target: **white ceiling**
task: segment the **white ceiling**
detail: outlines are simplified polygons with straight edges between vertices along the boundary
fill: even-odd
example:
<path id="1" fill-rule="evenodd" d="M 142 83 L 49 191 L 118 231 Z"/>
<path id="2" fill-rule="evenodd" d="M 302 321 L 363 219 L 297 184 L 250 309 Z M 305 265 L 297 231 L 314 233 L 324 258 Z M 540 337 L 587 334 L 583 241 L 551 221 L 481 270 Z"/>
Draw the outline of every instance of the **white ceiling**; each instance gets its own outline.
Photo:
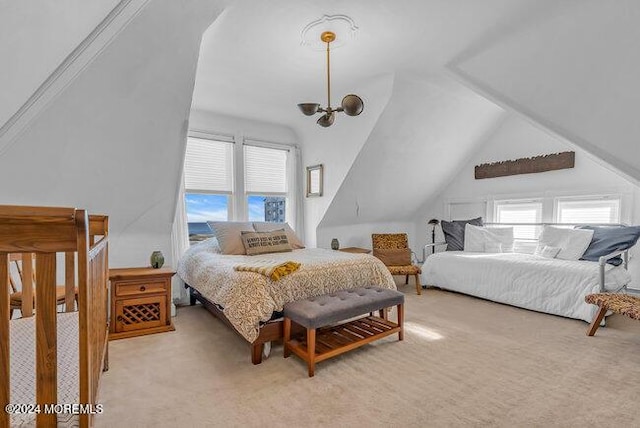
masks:
<path id="1" fill-rule="evenodd" d="M 480 40 L 513 30 L 512 26 L 524 21 L 541 9 L 547 10 L 557 2 L 534 0 L 401 0 L 397 1 L 377 0 L 323 1 L 291 0 L 256 1 L 242 0 L 233 3 L 204 34 L 198 67 L 192 108 L 284 124 L 297 128 L 310 120 L 299 113 L 295 104 L 302 102 L 326 102 L 324 54 L 301 45 L 301 31 L 309 23 L 325 15 L 345 14 L 352 18 L 359 29 L 356 39 L 349 44 L 332 51 L 332 81 L 333 103 L 380 74 L 407 72 L 429 75 L 439 74 L 445 65 Z M 366 100 L 368 93 L 359 94 Z"/>

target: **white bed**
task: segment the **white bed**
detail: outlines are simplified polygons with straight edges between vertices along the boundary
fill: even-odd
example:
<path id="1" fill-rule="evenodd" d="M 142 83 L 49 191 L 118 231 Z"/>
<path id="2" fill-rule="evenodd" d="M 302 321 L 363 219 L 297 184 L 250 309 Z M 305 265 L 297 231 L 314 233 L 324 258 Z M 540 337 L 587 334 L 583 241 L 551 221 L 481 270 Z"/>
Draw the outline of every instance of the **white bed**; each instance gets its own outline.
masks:
<path id="1" fill-rule="evenodd" d="M 527 309 L 591 322 L 597 308 L 584 302 L 584 296 L 590 293 L 600 292 L 600 274 L 598 262 L 550 259 L 535 255 L 518 253 L 478 253 L 459 251 L 445 251 L 429 256 L 422 267 L 422 283 L 425 284 Z M 630 282 L 631 278 L 624 267 L 607 265 L 604 288 L 608 291 L 617 291 Z"/>

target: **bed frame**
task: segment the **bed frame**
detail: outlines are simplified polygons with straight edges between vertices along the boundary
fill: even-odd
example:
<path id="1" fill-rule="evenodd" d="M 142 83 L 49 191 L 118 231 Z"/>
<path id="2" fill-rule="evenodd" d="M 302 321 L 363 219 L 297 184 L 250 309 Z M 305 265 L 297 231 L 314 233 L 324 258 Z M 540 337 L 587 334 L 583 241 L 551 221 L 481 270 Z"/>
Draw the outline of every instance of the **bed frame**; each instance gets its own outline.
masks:
<path id="1" fill-rule="evenodd" d="M 282 340 L 284 336 L 283 319 L 268 322 L 262 326 L 258 337 L 253 343 L 249 343 L 251 348 L 251 360 L 254 365 L 261 364 L 265 343 Z M 185 288 L 189 290 L 190 301 L 190 305 L 195 305 L 197 301 L 214 316 L 219 319 L 245 340 L 226 317 L 221 309 L 215 304 L 203 296 L 195 289 L 185 283 Z"/>
<path id="2" fill-rule="evenodd" d="M 61 252 L 65 254 L 64 272 L 66 292 L 66 307 L 69 312 L 74 307 L 75 281 L 78 288 L 79 356 L 79 405 L 96 405 L 100 373 L 108 368 L 108 218 L 104 216 L 88 216 L 86 211 L 72 208 L 58 208 L 7 206 L 0 206 L 0 406 L 0 428 L 9 428 L 10 418 L 3 408 L 10 402 L 10 349 L 9 262 L 12 253 L 23 253 L 23 261 L 35 259 L 36 275 L 35 299 L 37 303 L 35 314 L 36 338 L 36 405 L 57 404 L 57 314 L 56 297 L 57 271 L 56 255 Z M 33 316 L 32 284 L 29 263 L 25 263 L 22 308 L 24 316 Z M 37 427 L 57 427 L 57 415 L 38 413 L 35 418 Z M 92 426 L 92 414 L 79 414 L 80 427 L 84 428 Z"/>

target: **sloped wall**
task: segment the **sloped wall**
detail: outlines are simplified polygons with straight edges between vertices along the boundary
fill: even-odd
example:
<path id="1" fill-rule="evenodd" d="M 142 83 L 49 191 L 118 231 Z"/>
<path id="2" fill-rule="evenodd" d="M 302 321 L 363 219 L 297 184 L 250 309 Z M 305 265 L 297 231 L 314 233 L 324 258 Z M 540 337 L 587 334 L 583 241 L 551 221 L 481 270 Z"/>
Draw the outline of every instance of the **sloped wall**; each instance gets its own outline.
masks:
<path id="1" fill-rule="evenodd" d="M 0 1 L 0 56 L 3 64 L 0 68 L 0 90 L 2 97 L 0 104 L 0 127 L 10 118 L 54 70 L 99 23 L 118 4 L 118 0 L 67 0 L 63 1 Z"/>
<path id="2" fill-rule="evenodd" d="M 639 200 L 640 188 L 609 166 L 580 149 L 541 130 L 515 115 L 510 115 L 486 142 L 458 172 L 454 180 L 448 184 L 438 196 L 425 202 L 418 211 L 414 224 L 417 234 L 419 247 L 431 241 L 431 226 L 426 225 L 430 218 L 447 219 L 446 205 L 450 202 L 465 202 L 482 201 L 492 198 L 518 198 L 589 194 L 618 193 L 624 195 L 622 221 L 627 223 L 640 224 Z M 478 180 L 474 179 L 474 166 L 482 163 L 498 161 L 558 152 L 573 149 L 576 153 L 576 168 L 549 172 Z M 640 268 L 636 260 L 632 260 L 630 268 L 634 281 L 634 287 L 640 288 Z M 436 241 L 440 242 L 444 239 L 438 226 Z M 636 247 L 632 253 L 640 254 Z"/>
<path id="3" fill-rule="evenodd" d="M 186 133 L 201 35 L 221 11 L 225 2 L 206 0 L 152 1 L 58 98 L 41 114 L 0 159 L 0 203 L 69 206 L 87 208 L 90 212 L 110 215 L 111 237 L 110 266 L 145 266 L 152 250 L 161 249 L 164 253 L 168 264 L 172 264 L 170 234 L 174 215 Z"/>
<path id="4" fill-rule="evenodd" d="M 640 50 L 637 45 L 640 38 L 640 2 L 632 0 L 609 1 L 587 0 L 558 3 L 554 12 L 532 24 L 504 37 L 476 47 L 474 51 L 455 61 L 450 67 L 462 80 L 497 102 L 509 107 L 612 165 L 638 183 L 640 179 L 640 151 L 638 147 L 640 128 L 637 111 L 640 104 Z"/>
<path id="5" fill-rule="evenodd" d="M 436 195 L 458 170 L 468 156 L 500 118 L 502 110 L 467 89 L 447 80 L 433 78 L 428 80 L 409 75 L 400 75 L 395 78 L 391 98 L 350 169 L 318 228 L 318 246 L 328 247 L 331 239 L 336 236 L 345 245 L 370 246 L 370 233 L 375 230 L 388 231 L 391 226 L 399 231 L 413 232 L 409 226 L 413 215 L 423 201 Z"/>

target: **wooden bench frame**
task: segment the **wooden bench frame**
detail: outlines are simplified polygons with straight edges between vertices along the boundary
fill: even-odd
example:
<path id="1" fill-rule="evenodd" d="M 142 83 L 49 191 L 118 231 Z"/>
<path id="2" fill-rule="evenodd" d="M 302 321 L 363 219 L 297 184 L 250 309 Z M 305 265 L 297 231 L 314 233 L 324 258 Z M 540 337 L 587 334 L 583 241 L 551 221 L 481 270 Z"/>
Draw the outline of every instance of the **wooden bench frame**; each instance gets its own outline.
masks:
<path id="1" fill-rule="evenodd" d="M 306 329 L 306 335 L 292 339 L 292 319 L 284 317 L 284 358 L 288 358 L 292 352 L 308 363 L 308 377 L 313 377 L 315 373 L 315 364 L 330 358 L 337 356 L 384 337 L 397 333 L 401 342 L 404 338 L 403 322 L 404 318 L 404 304 L 398 304 L 397 309 L 397 323 L 390 322 L 386 315 L 386 309 L 380 309 L 378 318 L 371 313 L 367 316 L 341 324 L 317 329 L 310 328 Z"/>

